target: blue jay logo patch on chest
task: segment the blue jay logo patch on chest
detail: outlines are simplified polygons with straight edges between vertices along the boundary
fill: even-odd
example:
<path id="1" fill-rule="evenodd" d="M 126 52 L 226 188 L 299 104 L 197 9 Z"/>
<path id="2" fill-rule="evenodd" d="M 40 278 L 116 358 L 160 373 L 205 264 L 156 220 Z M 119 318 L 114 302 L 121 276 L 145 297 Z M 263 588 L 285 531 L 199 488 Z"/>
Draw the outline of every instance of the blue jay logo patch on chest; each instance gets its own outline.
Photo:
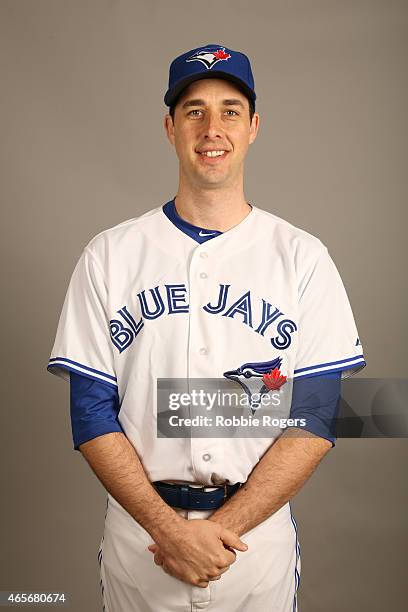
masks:
<path id="1" fill-rule="evenodd" d="M 280 369 L 282 362 L 282 358 L 278 357 L 272 360 L 264 362 L 251 362 L 245 363 L 233 370 L 226 371 L 223 375 L 228 379 L 237 382 L 243 389 L 247 395 L 252 414 L 254 414 L 260 403 L 261 397 L 271 391 L 277 391 L 286 382 L 287 377 L 281 374 Z M 260 387 L 260 380 L 263 382 Z"/>

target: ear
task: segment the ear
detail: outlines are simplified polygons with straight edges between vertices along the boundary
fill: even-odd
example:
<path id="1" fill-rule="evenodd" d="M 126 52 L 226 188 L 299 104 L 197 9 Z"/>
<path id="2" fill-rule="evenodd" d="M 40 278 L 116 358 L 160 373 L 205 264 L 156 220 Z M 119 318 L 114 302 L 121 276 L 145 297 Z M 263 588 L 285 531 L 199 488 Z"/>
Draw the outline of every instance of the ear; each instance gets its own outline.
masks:
<path id="1" fill-rule="evenodd" d="M 249 140 L 249 144 L 253 143 L 257 135 L 259 127 L 260 115 L 256 112 L 255 112 L 252 118 L 252 120 L 250 128 Z"/>
<path id="2" fill-rule="evenodd" d="M 174 130 L 174 126 L 173 121 L 171 116 L 168 112 L 164 118 L 164 126 L 168 140 L 170 141 L 170 143 L 174 145 L 175 141 Z"/>

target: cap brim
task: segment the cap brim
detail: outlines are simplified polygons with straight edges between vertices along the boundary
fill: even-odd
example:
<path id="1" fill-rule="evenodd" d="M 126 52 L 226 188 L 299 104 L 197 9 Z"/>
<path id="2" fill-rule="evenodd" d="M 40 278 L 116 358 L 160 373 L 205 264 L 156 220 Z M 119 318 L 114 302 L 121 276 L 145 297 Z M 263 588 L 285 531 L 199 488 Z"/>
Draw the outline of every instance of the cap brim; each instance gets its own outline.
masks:
<path id="1" fill-rule="evenodd" d="M 170 90 L 166 92 L 164 99 L 165 104 L 170 107 L 176 100 L 183 90 L 191 83 L 198 80 L 209 78 L 221 78 L 229 81 L 237 85 L 246 96 L 255 101 L 256 96 L 252 90 L 240 79 L 223 71 L 212 71 L 208 73 L 206 72 L 191 75 L 180 81 Z"/>

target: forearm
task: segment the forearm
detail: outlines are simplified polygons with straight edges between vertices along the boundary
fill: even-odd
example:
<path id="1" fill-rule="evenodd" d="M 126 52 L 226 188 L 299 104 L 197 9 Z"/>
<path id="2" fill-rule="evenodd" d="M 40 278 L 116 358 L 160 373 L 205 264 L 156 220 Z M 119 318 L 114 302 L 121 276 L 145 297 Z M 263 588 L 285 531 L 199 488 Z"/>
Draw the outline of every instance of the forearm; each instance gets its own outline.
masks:
<path id="1" fill-rule="evenodd" d="M 222 506 L 211 515 L 209 520 L 213 520 L 232 530 L 240 536 L 248 531 L 266 519 L 279 509 L 296 494 L 311 475 L 323 457 L 333 447 L 329 441 L 304 431 L 294 430 L 287 430 L 267 451 L 255 467 L 244 485 Z"/>
<path id="2" fill-rule="evenodd" d="M 135 449 L 124 434 L 119 432 L 114 432 L 99 436 L 80 445 L 79 449 L 94 472 L 105 488 L 134 519 L 148 531 L 154 540 L 158 539 L 162 533 L 168 531 L 171 525 L 173 528 L 184 520 L 168 505 L 161 498 L 149 481 Z"/>

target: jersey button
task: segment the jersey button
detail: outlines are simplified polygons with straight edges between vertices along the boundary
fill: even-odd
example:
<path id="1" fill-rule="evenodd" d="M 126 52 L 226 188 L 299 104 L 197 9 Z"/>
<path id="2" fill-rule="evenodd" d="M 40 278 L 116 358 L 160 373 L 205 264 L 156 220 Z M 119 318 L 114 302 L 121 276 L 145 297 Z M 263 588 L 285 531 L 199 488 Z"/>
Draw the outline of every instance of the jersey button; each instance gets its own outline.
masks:
<path id="1" fill-rule="evenodd" d="M 203 251 L 201 252 L 200 253 L 200 257 L 204 259 L 208 258 L 208 256 L 207 252 Z"/>
<path id="2" fill-rule="evenodd" d="M 204 455 L 203 453 L 202 459 L 207 462 L 208 461 L 211 459 L 211 455 L 207 453 L 205 453 Z"/>
<path id="3" fill-rule="evenodd" d="M 206 355 L 208 354 L 208 350 L 204 347 L 203 347 L 199 349 L 199 354 L 202 355 Z"/>
<path id="4" fill-rule="evenodd" d="M 209 276 L 204 272 L 201 272 L 200 274 L 200 278 L 205 279 Z"/>

